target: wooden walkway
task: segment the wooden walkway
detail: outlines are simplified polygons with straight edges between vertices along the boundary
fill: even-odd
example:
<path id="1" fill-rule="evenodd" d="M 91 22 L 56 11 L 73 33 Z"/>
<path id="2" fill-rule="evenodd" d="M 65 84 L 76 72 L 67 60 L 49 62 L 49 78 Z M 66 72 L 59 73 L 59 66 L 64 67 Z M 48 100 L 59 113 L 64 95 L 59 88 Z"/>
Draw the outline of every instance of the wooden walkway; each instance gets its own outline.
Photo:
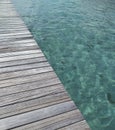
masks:
<path id="1" fill-rule="evenodd" d="M 69 97 L 63 86 L 50 65 L 47 61 L 42 52 L 25 25 L 15 10 L 10 0 L 0 0 L 0 130 L 59 130 L 90 130 L 86 122 L 83 118 L 80 112 L 76 107 Z"/>

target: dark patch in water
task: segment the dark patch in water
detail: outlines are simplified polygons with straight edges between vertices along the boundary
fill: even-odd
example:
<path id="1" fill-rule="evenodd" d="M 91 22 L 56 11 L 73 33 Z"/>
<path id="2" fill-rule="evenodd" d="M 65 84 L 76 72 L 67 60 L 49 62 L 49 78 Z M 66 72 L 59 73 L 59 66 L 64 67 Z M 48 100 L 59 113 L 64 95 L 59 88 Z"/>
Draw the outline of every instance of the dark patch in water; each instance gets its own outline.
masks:
<path id="1" fill-rule="evenodd" d="M 107 93 L 107 96 L 108 100 L 111 104 L 115 104 L 115 99 L 114 99 L 112 94 L 111 93 Z"/>

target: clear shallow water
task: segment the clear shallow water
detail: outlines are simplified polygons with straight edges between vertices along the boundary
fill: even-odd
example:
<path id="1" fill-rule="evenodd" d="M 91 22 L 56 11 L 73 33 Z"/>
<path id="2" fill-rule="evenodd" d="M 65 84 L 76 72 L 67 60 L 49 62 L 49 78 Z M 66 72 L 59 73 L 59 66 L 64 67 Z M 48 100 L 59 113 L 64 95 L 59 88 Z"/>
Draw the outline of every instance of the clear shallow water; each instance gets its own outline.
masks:
<path id="1" fill-rule="evenodd" d="M 29 29 L 32 33 L 41 48 L 63 83 L 66 89 L 69 93 L 74 101 L 81 111 L 88 122 L 92 130 L 114 130 L 115 128 L 115 72 L 115 0 L 13 0 L 17 9 L 23 18 Z"/>

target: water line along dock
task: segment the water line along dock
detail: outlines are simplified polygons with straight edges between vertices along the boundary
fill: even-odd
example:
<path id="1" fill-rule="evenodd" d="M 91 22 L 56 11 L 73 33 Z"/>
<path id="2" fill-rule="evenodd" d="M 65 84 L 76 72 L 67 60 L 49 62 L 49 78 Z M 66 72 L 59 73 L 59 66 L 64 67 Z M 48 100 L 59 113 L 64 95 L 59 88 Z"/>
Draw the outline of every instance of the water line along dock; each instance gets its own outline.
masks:
<path id="1" fill-rule="evenodd" d="M 31 34 L 28 30 L 24 23 L 19 16 L 10 0 L 0 0 L 0 130 L 71 130 L 89 130 L 89 127 L 84 119 L 82 115 L 68 95 L 60 81 L 54 71 L 50 65 L 39 47 Z"/>

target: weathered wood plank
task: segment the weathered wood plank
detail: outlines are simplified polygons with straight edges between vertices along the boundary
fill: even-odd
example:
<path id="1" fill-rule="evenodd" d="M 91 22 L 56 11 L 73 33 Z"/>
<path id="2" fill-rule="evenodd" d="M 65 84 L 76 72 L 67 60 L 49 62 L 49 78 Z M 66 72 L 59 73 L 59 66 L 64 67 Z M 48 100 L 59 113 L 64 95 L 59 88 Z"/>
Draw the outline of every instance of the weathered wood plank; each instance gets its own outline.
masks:
<path id="1" fill-rule="evenodd" d="M 22 77 L 15 79 L 17 78 L 7 80 L 5 81 L 6 80 L 0 81 L 0 88 L 11 86 L 19 84 L 21 84 L 25 83 L 39 80 L 43 80 L 44 78 L 44 80 L 48 78 L 46 77 L 52 77 L 50 78 L 56 77 L 55 73 L 51 72 L 46 72 L 48 73 L 43 73 L 38 75 L 34 75 L 33 77 L 33 75 L 24 77 Z"/>
<path id="2" fill-rule="evenodd" d="M 15 21 L 24 23 L 25 22 L 21 20 L 19 16 L 15 17 L 16 18 L 12 17 L 7 18 L 9 17 L 3 17 L 5 18 L 0 17 L 0 21 L 3 21 L 3 25 L 4 23 L 5 22 L 10 21 L 14 22 Z M 15 9 L 15 8 L 14 7 L 14 9 Z M 25 24 L 25 26 L 26 26 L 26 25 Z"/>
<path id="3" fill-rule="evenodd" d="M 0 53 L 5 53 L 14 52 L 18 51 L 16 52 L 20 51 L 31 50 L 37 50 L 39 47 L 36 45 L 32 45 L 34 46 L 30 46 L 16 47 L 11 47 L 7 48 L 7 47 L 0 49 Z M 25 38 L 24 37 L 24 39 L 25 39 Z"/>
<path id="4" fill-rule="evenodd" d="M 12 22 L 6 23 L 1 23 L 1 22 L 0 20 L 1 25 L 0 26 L 4 26 L 5 24 L 7 28 L 8 27 L 13 26 L 13 25 L 16 26 L 20 26 L 21 23 L 21 26 L 24 26 L 24 23 L 22 22 L 18 22 L 12 23 L 14 22 L 10 23 Z M 27 32 L 24 33 L 31 33 L 27 31 Z M 17 33 L 18 33 L 18 32 L 17 31 Z M 6 24 L 7 24 L 7 25 L 6 25 Z"/>
<path id="5" fill-rule="evenodd" d="M 53 105 L 61 103 L 70 101 L 70 97 L 69 99 L 66 92 L 60 92 L 62 93 L 57 93 L 53 94 L 53 93 L 49 95 L 42 97 L 34 98 L 30 100 L 27 100 L 23 102 L 20 102 L 8 105 L 9 106 L 0 107 L 0 119 L 15 115 L 20 114 L 31 111 L 43 108 Z"/>
<path id="6" fill-rule="evenodd" d="M 85 120 L 84 120 L 80 122 L 78 122 L 73 124 L 60 129 L 57 130 L 90 130 L 90 129 Z"/>
<path id="7" fill-rule="evenodd" d="M 14 26 L 10 27 L 6 26 L 0 26 L 0 29 L 4 30 L 3 29 L 7 31 L 7 30 L 16 29 L 25 29 L 26 27 L 21 25 L 19 26 Z"/>
<path id="8" fill-rule="evenodd" d="M 7 57 L 13 56 L 11 57 L 21 55 L 25 55 L 29 54 L 27 55 L 34 54 L 38 53 L 36 54 L 41 53 L 42 53 L 40 49 L 36 49 L 38 50 L 30 50 L 17 52 L 4 53 L 0 53 L 0 58 Z M 24 46 L 23 44 L 22 46 Z M 27 43 L 27 45 L 28 45 L 28 44 Z M 31 45 L 31 44 L 30 43 L 30 45 Z M 32 45 L 33 45 L 33 44 L 32 43 Z"/>
<path id="9" fill-rule="evenodd" d="M 34 89 L 41 88 L 54 85 L 59 84 L 60 84 L 59 78 L 58 80 L 57 77 L 48 77 L 44 80 L 45 79 L 41 80 L 37 80 L 32 82 L 33 81 L 31 81 L 27 83 L 20 84 L 12 86 L 11 86 L 4 88 L 0 88 L 0 97 L 8 95 L 17 93 L 25 91 Z"/>
<path id="10" fill-rule="evenodd" d="M 14 40 L 13 39 L 8 42 L 4 40 L 4 41 L 1 41 L 1 44 L 8 44 L 9 45 L 9 44 L 25 44 L 26 43 L 27 44 L 27 43 L 33 43 L 37 45 L 37 43 L 35 43 L 35 40 L 31 38 L 29 39 L 28 37 L 27 39 L 19 39 L 19 40 L 18 39 Z M 10 43 L 8 44 L 8 43 Z"/>
<path id="11" fill-rule="evenodd" d="M 40 57 L 44 56 L 43 53 L 39 52 L 31 54 L 20 55 L 17 55 L 8 57 L 4 57 L 0 58 L 0 62 L 4 62 L 11 61 L 20 60 L 26 58 L 24 59 L 29 58 L 33 58 Z"/>
<path id="12" fill-rule="evenodd" d="M 0 107 L 1 107 L 12 104 L 20 102 L 25 102 L 23 101 L 34 99 L 32 98 L 37 98 L 44 97 L 48 95 L 56 93 L 63 92 L 65 91 L 63 87 L 61 86 L 63 85 L 57 84 L 59 85 L 55 85 L 44 87 L 46 88 L 41 88 L 33 89 L 17 93 L 8 95 L 6 96 L 0 97 Z"/>
<path id="13" fill-rule="evenodd" d="M 13 32 L 14 33 L 18 31 L 18 32 L 22 32 L 27 31 L 27 28 L 22 28 L 14 29 L 10 28 L 12 29 L 6 29 L 8 30 L 2 29 L 0 29 L 0 34 L 7 34 Z"/>
<path id="14" fill-rule="evenodd" d="M 23 55 L 37 53 L 41 53 L 43 52 L 39 49 L 35 50 L 28 50 L 17 52 L 4 53 L 0 53 L 0 57 L 5 57 L 14 56 Z M 32 45 L 34 44 L 33 42 Z M 30 42 L 30 44 L 31 44 L 31 43 Z M 27 43 L 27 45 L 28 45 L 28 44 Z"/>
<path id="15" fill-rule="evenodd" d="M 0 3 L 5 3 L 6 4 L 10 3 L 11 4 L 10 0 L 1 0 Z"/>
<path id="16" fill-rule="evenodd" d="M 7 73 L 4 73 L 0 74 L 0 81 L 10 79 L 21 77 L 30 76 L 28 75 L 33 75 L 33 76 L 41 73 L 50 72 L 52 71 L 53 73 L 53 71 L 52 67 L 48 66 L 47 67 L 39 68 L 33 68 L 25 70 L 20 71 L 16 71 Z"/>
<path id="17" fill-rule="evenodd" d="M 2 22 L 2 24 L 6 24 L 5 23 L 9 24 L 9 22 L 12 23 L 24 23 L 24 21 L 23 21 L 19 18 L 16 19 L 16 17 L 14 21 L 11 17 L 11 19 L 6 18 L 6 20 L 0 18 L 0 22 Z M 15 11 L 15 8 L 12 9 Z M 25 26 L 26 26 L 26 25 L 25 24 Z"/>
<path id="18" fill-rule="evenodd" d="M 4 40 L 5 38 L 5 40 L 14 39 L 20 38 L 23 37 L 21 38 L 28 37 L 34 37 L 32 35 L 28 34 L 22 34 L 18 35 L 6 36 L 2 37 L 4 36 L 0 36 L 0 41 Z"/>
<path id="19" fill-rule="evenodd" d="M 71 112 L 64 113 L 60 115 L 55 116 L 50 118 L 45 119 L 38 122 L 36 122 L 20 127 L 12 129 L 14 130 L 56 130 L 62 127 L 67 126 L 71 124 L 73 124 L 77 122 L 81 122 L 79 121 L 83 120 L 83 118 L 78 109 L 77 110 L 69 111 Z M 70 130 L 68 129 L 67 129 L 65 130 Z M 79 130 L 81 130 L 80 128 Z"/>
<path id="20" fill-rule="evenodd" d="M 24 43 L 17 44 L 17 45 L 13 43 L 9 43 L 9 45 L 4 44 L 6 43 L 1 43 L 0 48 L 0 49 L 9 48 L 16 47 L 14 48 L 18 47 L 16 48 L 21 47 L 25 46 L 23 47 L 30 46 L 34 46 L 36 44 L 32 43 L 28 43 L 30 42 L 24 44 Z M 1 55 L 1 54 L 0 53 L 0 55 Z"/>
<path id="21" fill-rule="evenodd" d="M 31 66 L 31 64 L 37 63 L 46 62 L 47 61 L 45 57 L 39 57 L 35 58 L 28 58 L 24 59 L 26 58 L 20 60 L 10 61 L 0 63 L 0 70 L 1 68 L 3 72 L 3 68 L 4 68 L 8 69 L 6 67 L 16 66 L 23 65 L 27 65 L 27 64 Z M 16 71 L 16 70 L 15 69 L 15 71 Z"/>
<path id="22" fill-rule="evenodd" d="M 21 35 L 12 37 L 4 38 L 0 38 L 0 42 L 4 42 L 7 41 L 5 42 L 17 40 L 28 39 L 32 39 L 34 37 L 31 35 Z"/>
<path id="23" fill-rule="evenodd" d="M 15 17 L 0 17 L 0 20 L 1 22 L 4 21 L 2 22 L 7 21 L 5 22 L 10 21 L 14 22 L 15 20 L 18 21 L 22 21 L 23 22 L 20 18 L 19 16 Z M 26 27 L 26 25 L 24 26 Z M 11 29 L 11 28 L 10 27 L 10 29 Z M 27 29 L 28 28 L 26 28 L 26 29 Z"/>
<path id="24" fill-rule="evenodd" d="M 0 74 L 5 73 L 13 72 L 25 70 L 39 68 L 41 68 L 50 66 L 48 62 L 39 62 L 41 63 L 27 64 L 17 66 L 13 66 L 2 68 L 0 68 Z"/>
<path id="25" fill-rule="evenodd" d="M 37 121 L 45 119 L 49 117 L 55 116 L 61 114 L 65 112 L 68 112 L 76 109 L 76 108 L 73 102 L 71 101 L 67 102 L 66 102 L 58 104 L 44 108 L 33 111 L 26 113 L 18 115 L 3 119 L 0 120 L 0 129 L 4 130 L 9 129 L 23 125 Z"/>
<path id="26" fill-rule="evenodd" d="M 0 34 L 0 38 L 2 39 L 3 38 L 8 38 L 8 37 L 12 38 L 18 35 L 18 36 L 23 35 L 31 35 L 30 32 L 26 31 L 25 32 L 21 32 L 13 33 L 14 32 L 7 34 Z M 15 26 L 14 24 L 13 26 Z"/>

